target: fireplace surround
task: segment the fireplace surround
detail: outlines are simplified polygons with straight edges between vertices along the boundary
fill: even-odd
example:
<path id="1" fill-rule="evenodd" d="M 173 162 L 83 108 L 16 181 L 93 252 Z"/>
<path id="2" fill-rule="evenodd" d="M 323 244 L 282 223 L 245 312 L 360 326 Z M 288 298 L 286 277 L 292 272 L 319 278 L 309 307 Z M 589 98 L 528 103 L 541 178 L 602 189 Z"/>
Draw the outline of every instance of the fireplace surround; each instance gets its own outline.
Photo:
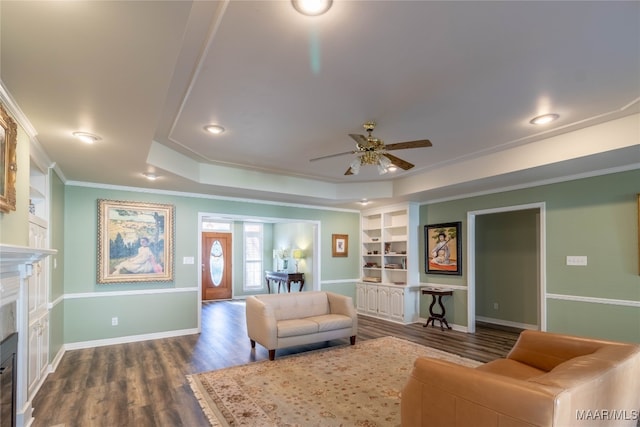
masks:
<path id="1" fill-rule="evenodd" d="M 2 327 L 0 327 L 0 362 L 2 370 L 1 384 L 3 397 L 0 408 L 0 425 L 23 427 L 32 424 L 32 407 L 28 394 L 28 317 L 29 291 L 28 280 L 33 272 L 33 264 L 58 252 L 55 250 L 0 244 L 0 300 Z M 11 400 L 4 401 L 5 389 L 9 390 L 11 386 Z M 11 421 L 7 422 L 6 416 L 11 416 Z M 15 321 L 15 327 L 11 326 Z"/>
<path id="2" fill-rule="evenodd" d="M 16 365 L 17 357 L 18 335 L 15 331 L 0 343 L 0 426 L 16 427 Z"/>

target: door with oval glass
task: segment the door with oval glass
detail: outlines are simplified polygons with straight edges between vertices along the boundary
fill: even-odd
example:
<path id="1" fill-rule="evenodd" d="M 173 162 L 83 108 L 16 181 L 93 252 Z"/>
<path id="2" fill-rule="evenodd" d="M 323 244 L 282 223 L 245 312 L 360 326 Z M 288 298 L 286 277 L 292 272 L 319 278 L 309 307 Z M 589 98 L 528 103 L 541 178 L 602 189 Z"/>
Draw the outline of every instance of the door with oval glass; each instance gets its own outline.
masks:
<path id="1" fill-rule="evenodd" d="M 220 233 L 206 232 L 202 234 L 202 258 L 201 262 L 202 276 L 202 300 L 231 299 L 232 295 L 231 281 L 232 277 L 231 266 L 232 266 L 231 245 L 232 234 L 228 233 Z"/>

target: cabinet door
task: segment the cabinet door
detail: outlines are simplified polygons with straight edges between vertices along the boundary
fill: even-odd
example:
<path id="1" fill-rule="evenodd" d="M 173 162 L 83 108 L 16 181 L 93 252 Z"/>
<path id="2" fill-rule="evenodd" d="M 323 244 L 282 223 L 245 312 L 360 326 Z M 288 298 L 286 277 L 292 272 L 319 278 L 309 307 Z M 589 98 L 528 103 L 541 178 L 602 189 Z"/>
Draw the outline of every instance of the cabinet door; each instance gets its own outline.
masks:
<path id="1" fill-rule="evenodd" d="M 371 313 L 377 313 L 378 309 L 378 297 L 377 295 L 378 291 L 377 287 L 373 286 L 371 286 L 367 288 L 367 293 L 366 291 L 367 297 L 367 311 Z"/>
<path id="2" fill-rule="evenodd" d="M 31 395 L 32 389 L 37 383 L 40 376 L 39 373 L 39 354 L 40 328 L 40 322 L 35 322 L 29 327 L 28 344 L 28 363 L 27 370 L 29 395 Z"/>
<path id="3" fill-rule="evenodd" d="M 38 306 L 38 294 L 39 278 L 37 273 L 38 269 L 36 268 L 39 263 L 35 263 L 33 267 L 33 274 L 27 279 L 28 289 L 28 310 L 30 317 L 34 314 Z"/>
<path id="4" fill-rule="evenodd" d="M 397 320 L 404 321 L 404 291 L 401 289 L 392 289 L 389 294 L 390 316 Z"/>
<path id="5" fill-rule="evenodd" d="M 381 316 L 387 316 L 390 314 L 389 309 L 389 289 L 385 287 L 378 287 L 378 314 Z"/>
<path id="6" fill-rule="evenodd" d="M 34 274 L 36 277 L 36 290 L 37 294 L 36 299 L 36 309 L 39 310 L 46 311 L 47 307 L 47 303 L 48 295 L 46 276 L 45 269 L 46 262 L 47 261 L 43 260 L 38 262 L 33 265 L 34 270 Z"/>
<path id="7" fill-rule="evenodd" d="M 356 284 L 356 310 L 359 312 L 364 312 L 366 311 L 367 303 L 366 288 L 367 289 L 366 285 L 358 284 Z"/>
<path id="8" fill-rule="evenodd" d="M 40 321 L 40 327 L 39 353 L 39 370 L 40 374 L 39 377 L 43 379 L 46 374 L 48 369 L 48 361 L 49 353 L 48 355 L 49 343 L 49 324 L 48 313 Z"/>

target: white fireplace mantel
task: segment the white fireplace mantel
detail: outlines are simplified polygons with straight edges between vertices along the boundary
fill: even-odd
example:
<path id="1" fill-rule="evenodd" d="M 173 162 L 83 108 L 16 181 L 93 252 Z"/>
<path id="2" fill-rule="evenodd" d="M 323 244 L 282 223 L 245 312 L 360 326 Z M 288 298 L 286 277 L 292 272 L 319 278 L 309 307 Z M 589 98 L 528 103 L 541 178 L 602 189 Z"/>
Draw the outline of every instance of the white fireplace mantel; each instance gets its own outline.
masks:
<path id="1" fill-rule="evenodd" d="M 6 277 L 24 274 L 25 267 L 46 257 L 47 256 L 56 254 L 57 250 L 37 248 L 4 244 L 0 244 L 0 277 Z"/>
<path id="2" fill-rule="evenodd" d="M 40 261 L 48 256 L 56 254 L 58 250 L 0 244 L 0 305 L 7 299 L 16 301 L 17 316 L 16 321 L 18 336 L 17 369 L 16 394 L 17 426 L 29 426 L 32 421 L 32 407 L 27 395 L 27 382 L 28 346 L 27 342 L 28 330 L 28 280 L 33 270 L 33 263 Z"/>

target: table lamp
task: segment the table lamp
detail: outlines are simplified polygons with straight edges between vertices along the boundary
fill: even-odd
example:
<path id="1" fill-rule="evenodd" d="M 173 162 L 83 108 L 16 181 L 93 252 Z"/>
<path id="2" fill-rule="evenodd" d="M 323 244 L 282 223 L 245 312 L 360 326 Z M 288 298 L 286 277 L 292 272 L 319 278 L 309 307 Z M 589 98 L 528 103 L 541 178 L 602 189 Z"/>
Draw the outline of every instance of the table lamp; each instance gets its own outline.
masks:
<path id="1" fill-rule="evenodd" d="M 298 268 L 299 260 L 303 259 L 304 258 L 304 254 L 303 250 L 299 249 L 294 249 L 292 253 L 292 257 L 294 258 L 295 262 L 296 269 L 296 273 L 300 272 L 299 271 Z"/>

